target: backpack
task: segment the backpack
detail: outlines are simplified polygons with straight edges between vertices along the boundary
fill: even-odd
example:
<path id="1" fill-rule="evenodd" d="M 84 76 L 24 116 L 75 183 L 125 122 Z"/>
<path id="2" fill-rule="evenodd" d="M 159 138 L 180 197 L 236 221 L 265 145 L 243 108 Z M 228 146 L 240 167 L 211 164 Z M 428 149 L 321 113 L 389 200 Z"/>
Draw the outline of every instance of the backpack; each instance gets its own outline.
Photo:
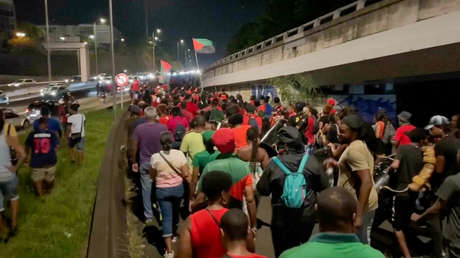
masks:
<path id="1" fill-rule="evenodd" d="M 173 146 L 171 146 L 175 149 L 179 149 L 181 144 L 182 139 L 183 139 L 186 132 L 186 129 L 183 124 L 179 123 L 176 127 L 173 135 L 174 139 Z"/>
<path id="2" fill-rule="evenodd" d="M 276 157 L 274 157 L 273 160 L 278 167 L 287 175 L 284 182 L 283 191 L 281 198 L 286 206 L 286 207 L 291 208 L 300 208 L 302 207 L 307 196 L 307 188 L 308 186 L 306 182 L 305 177 L 303 172 L 306 164 L 309 158 L 308 153 L 303 156 L 296 174 L 292 172 Z"/>

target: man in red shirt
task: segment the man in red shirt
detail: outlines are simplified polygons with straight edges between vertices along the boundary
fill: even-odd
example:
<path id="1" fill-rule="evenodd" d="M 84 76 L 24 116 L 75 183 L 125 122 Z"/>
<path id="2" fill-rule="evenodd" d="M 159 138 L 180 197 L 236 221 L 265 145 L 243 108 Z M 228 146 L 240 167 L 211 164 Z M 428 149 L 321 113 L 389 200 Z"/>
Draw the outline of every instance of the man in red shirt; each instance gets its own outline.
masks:
<path id="1" fill-rule="evenodd" d="M 410 138 L 406 135 L 406 132 L 409 132 L 415 129 L 415 126 L 411 125 L 410 123 L 410 119 L 412 115 L 412 114 L 406 111 L 402 111 L 398 116 L 399 123 L 400 127 L 396 130 L 395 135 L 392 141 L 392 144 L 397 148 L 402 145 L 406 145 L 411 143 L 411 142 Z"/>
<path id="2" fill-rule="evenodd" d="M 198 110 L 199 110 L 198 106 L 194 103 L 193 103 L 191 95 L 186 95 L 185 102 L 186 100 L 186 108 L 191 114 L 195 116 L 196 115 Z"/>

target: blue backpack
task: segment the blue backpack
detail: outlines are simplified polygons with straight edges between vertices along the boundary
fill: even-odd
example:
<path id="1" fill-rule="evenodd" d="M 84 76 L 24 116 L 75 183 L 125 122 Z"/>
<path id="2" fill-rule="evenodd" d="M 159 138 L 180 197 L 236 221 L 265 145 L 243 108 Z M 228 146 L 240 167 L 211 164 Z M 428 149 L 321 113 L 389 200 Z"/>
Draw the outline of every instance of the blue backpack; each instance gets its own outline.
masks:
<path id="1" fill-rule="evenodd" d="M 309 158 L 309 154 L 308 153 L 303 156 L 296 174 L 292 172 L 276 157 L 274 157 L 273 160 L 278 167 L 286 174 L 286 176 L 283 188 L 283 193 L 281 197 L 286 207 L 291 208 L 300 208 L 303 206 L 305 198 L 307 197 L 307 183 L 303 172 L 306 164 Z"/>

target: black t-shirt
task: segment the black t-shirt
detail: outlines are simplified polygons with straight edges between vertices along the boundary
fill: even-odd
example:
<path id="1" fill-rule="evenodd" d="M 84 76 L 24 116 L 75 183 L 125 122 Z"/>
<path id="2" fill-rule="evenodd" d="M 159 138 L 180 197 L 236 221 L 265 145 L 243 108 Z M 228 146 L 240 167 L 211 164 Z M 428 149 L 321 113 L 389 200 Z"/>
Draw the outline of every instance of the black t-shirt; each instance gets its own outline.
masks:
<path id="1" fill-rule="evenodd" d="M 396 159 L 400 161 L 400 164 L 398 169 L 395 173 L 391 174 L 390 183 L 391 187 L 397 190 L 401 190 L 407 187 L 409 183 L 411 183 L 414 176 L 418 174 L 423 167 L 423 153 L 421 149 L 415 146 L 411 145 L 403 145 L 398 148 Z"/>
<path id="2" fill-rule="evenodd" d="M 448 240 L 450 246 L 460 250 L 460 175 L 458 172 L 456 175 L 450 176 L 446 178 L 444 182 L 439 189 L 436 194 L 440 199 L 447 202 L 448 213 L 446 217 L 443 222 L 443 234 L 444 238 Z"/>
<path id="3" fill-rule="evenodd" d="M 432 181 L 433 186 L 437 189 L 437 186 L 441 185 L 444 179 L 449 176 L 457 173 L 457 166 L 456 157 L 458 149 L 460 149 L 460 140 L 452 136 L 445 137 L 435 144 L 435 150 L 436 156 L 444 156 L 445 160 L 445 167 L 444 171 L 440 174 L 436 172 Z"/>

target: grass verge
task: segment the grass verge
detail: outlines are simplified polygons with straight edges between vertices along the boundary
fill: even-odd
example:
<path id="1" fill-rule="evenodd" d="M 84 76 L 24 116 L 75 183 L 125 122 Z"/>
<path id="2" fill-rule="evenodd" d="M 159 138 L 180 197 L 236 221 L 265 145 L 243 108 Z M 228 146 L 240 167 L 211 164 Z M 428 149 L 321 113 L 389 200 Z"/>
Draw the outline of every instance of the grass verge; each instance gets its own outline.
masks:
<path id="1" fill-rule="evenodd" d="M 19 228 L 18 235 L 13 238 L 6 244 L 0 244 L 0 257 L 19 257 L 23 258 L 32 257 L 81 257 L 85 255 L 89 234 L 91 217 L 96 191 L 101 162 L 104 154 L 106 141 L 113 123 L 113 114 L 111 110 L 104 110 L 87 113 L 85 161 L 82 165 L 71 164 L 66 142 L 62 142 L 59 152 L 55 186 L 51 194 L 47 195 L 43 203 L 35 196 L 30 175 L 30 168 L 26 166 L 22 167 L 19 173 L 20 184 L 19 189 L 20 198 L 19 205 Z M 26 135 L 22 135 L 21 140 L 23 144 Z"/>

